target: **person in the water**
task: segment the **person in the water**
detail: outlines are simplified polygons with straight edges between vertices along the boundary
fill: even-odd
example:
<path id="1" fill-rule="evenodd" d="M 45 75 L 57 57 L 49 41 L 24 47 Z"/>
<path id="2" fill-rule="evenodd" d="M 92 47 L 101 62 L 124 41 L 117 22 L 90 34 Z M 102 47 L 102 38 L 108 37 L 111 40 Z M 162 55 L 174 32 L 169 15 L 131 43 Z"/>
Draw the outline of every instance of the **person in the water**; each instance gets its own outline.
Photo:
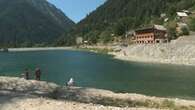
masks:
<path id="1" fill-rule="evenodd" d="M 41 72 L 40 68 L 36 68 L 35 73 L 36 78 L 35 76 L 36 80 L 40 81 L 41 79 Z"/>

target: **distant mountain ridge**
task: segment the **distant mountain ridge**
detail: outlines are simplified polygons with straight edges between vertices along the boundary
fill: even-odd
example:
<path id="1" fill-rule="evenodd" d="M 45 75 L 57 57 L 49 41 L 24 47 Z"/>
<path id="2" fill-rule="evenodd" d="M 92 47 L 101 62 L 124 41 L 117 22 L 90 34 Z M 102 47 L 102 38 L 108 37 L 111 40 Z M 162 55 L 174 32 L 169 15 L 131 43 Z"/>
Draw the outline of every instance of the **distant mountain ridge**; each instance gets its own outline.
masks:
<path id="1" fill-rule="evenodd" d="M 57 9 L 54 5 L 50 4 L 47 0 L 0 0 L 0 46 L 8 46 L 12 47 L 23 46 L 29 46 L 37 44 L 50 44 L 52 43 L 63 33 L 70 30 L 75 24 L 75 23 L 66 16 L 61 10 Z"/>
<path id="2" fill-rule="evenodd" d="M 67 24 L 62 26 L 66 28 L 68 27 L 66 25 L 70 26 L 74 24 L 73 21 L 68 18 L 61 10 L 57 9 L 54 5 L 49 3 L 50 2 L 46 2 L 46 0 L 26 0 L 31 4 L 33 4 L 35 8 L 39 9 L 41 12 L 49 15 L 60 24 Z"/>

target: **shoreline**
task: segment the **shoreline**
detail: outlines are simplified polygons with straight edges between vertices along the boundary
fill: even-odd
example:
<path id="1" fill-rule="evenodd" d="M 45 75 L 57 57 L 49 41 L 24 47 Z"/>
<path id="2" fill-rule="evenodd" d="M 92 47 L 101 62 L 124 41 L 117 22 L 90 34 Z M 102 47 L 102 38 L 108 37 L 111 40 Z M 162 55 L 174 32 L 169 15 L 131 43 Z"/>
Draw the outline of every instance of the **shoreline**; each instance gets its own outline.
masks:
<path id="1" fill-rule="evenodd" d="M 125 56 L 123 52 L 130 47 L 123 48 L 116 48 L 118 49 L 122 51 L 118 52 L 114 52 L 115 48 L 116 49 L 115 47 L 109 46 L 92 46 L 83 48 L 81 49 L 85 49 L 83 50 L 91 52 L 95 53 L 99 53 L 102 54 L 102 52 L 103 51 L 107 50 L 107 51 L 103 53 L 104 54 L 110 55 L 113 56 L 113 60 L 114 59 L 130 62 L 141 63 L 145 63 L 160 64 L 174 65 L 183 66 L 195 66 L 195 57 L 194 59 L 194 63 L 189 64 L 189 59 L 185 61 L 184 59 L 181 63 L 181 61 L 178 61 L 174 59 L 152 59 L 141 57 L 136 56 L 128 55 Z M 113 51 L 110 51 L 108 50 L 112 50 Z"/>
<path id="2" fill-rule="evenodd" d="M 105 46 L 95 46 L 85 47 L 87 51 L 87 49 L 91 52 L 97 53 L 101 53 L 101 50 L 109 50 L 106 52 L 105 53 L 112 56 L 113 56 L 114 59 L 116 59 L 124 61 L 142 63 L 146 63 L 163 64 L 176 65 L 183 66 L 181 65 L 188 66 L 195 66 L 195 45 L 191 45 L 191 47 L 189 47 L 189 45 L 185 47 L 185 46 L 173 49 L 173 50 L 170 48 L 174 48 L 174 45 L 171 43 L 168 44 L 159 44 L 149 45 L 151 44 L 145 45 L 140 45 L 134 44 L 127 47 Z M 141 51 L 139 51 L 135 50 L 137 49 Z M 178 52 L 173 52 L 175 50 Z M 112 50 L 112 51 L 108 51 L 110 50 Z M 96 50 L 98 51 L 93 51 Z M 188 55 L 185 54 L 187 53 Z M 121 51 L 118 51 L 119 50 Z M 142 52 L 143 51 L 145 52 Z M 180 52 L 181 51 L 183 52 Z"/>
<path id="3" fill-rule="evenodd" d="M 115 56 L 112 58 L 125 61 L 127 61 L 141 63 L 146 63 L 161 64 L 173 65 L 184 66 L 195 66 L 195 58 L 183 58 L 179 57 L 165 58 L 150 58 L 151 56 L 147 55 L 149 56 L 145 55 L 147 56 L 135 55 L 128 54 L 130 55 L 125 55 L 122 53 L 127 51 L 123 50 L 120 52 L 111 52 L 107 54 Z"/>
<path id="4" fill-rule="evenodd" d="M 42 51 L 55 50 L 74 50 L 74 47 L 33 47 L 31 48 L 9 48 L 9 52 L 19 52 L 32 51 Z"/>
<path id="5" fill-rule="evenodd" d="M 70 107 L 70 110 L 77 110 L 77 107 L 81 108 L 81 110 L 89 110 L 93 109 L 102 110 L 140 110 L 178 110 L 182 109 L 189 110 L 195 109 L 195 100 L 187 100 L 175 98 L 170 98 L 154 97 L 139 94 L 129 93 L 115 93 L 111 91 L 99 89 L 91 88 L 74 87 L 66 88 L 53 83 L 43 81 L 27 80 L 15 77 L 0 77 L 0 96 L 1 94 L 0 103 L 0 110 L 2 106 L 4 110 L 15 110 L 20 110 L 29 107 L 28 109 L 33 110 L 40 107 L 43 109 L 52 110 L 52 108 L 58 108 L 59 104 L 65 108 L 61 108 L 61 110 L 67 109 L 67 103 Z M 16 105 L 20 108 L 15 108 Z M 49 105 L 51 108 L 46 108 Z M 37 101 L 42 103 L 36 103 Z"/>
<path id="6" fill-rule="evenodd" d="M 195 34 L 190 34 L 192 35 L 179 37 L 179 38 L 168 43 L 150 44 L 132 44 L 127 47 L 121 46 L 119 44 L 114 46 L 109 45 L 105 46 L 88 46 L 83 48 L 85 48 L 95 50 L 95 49 L 110 50 L 114 50 L 112 51 L 108 51 L 107 54 L 109 55 L 113 55 L 115 59 L 126 61 L 129 61 L 141 63 L 150 63 L 161 64 L 180 65 L 191 66 L 195 66 Z"/>
<path id="7" fill-rule="evenodd" d="M 142 63 L 146 63 L 163 64 L 178 65 L 191 66 L 195 66 L 195 58 L 183 58 L 185 59 L 175 57 L 171 58 L 147 58 L 150 56 L 144 56 L 134 55 L 136 54 L 132 55 L 130 54 L 132 53 L 128 53 L 129 49 L 139 45 L 131 45 L 130 47 L 122 48 L 123 47 L 118 48 L 118 49 L 122 50 L 119 52 L 115 52 L 113 51 L 117 48 L 116 47 L 112 46 L 90 46 L 78 48 L 72 47 L 47 47 L 29 48 L 9 48 L 9 52 L 20 52 L 37 51 L 44 51 L 61 50 L 71 50 L 82 51 L 86 51 L 95 53 L 99 53 L 103 54 L 112 55 L 114 59 L 116 59 L 126 61 Z M 127 52 L 127 55 L 125 56 L 123 52 Z M 144 46 L 143 44 L 142 46 Z"/>
<path id="8" fill-rule="evenodd" d="M 193 66 L 194 68 L 195 64 L 194 62 L 194 64 L 184 63 L 180 63 L 173 61 L 172 63 L 169 59 L 165 59 L 165 61 L 157 59 L 143 59 L 139 57 L 135 57 L 121 56 L 120 54 L 112 52 L 108 53 L 108 54 L 113 56 L 114 59 L 125 61 L 129 62 L 142 63 L 158 64 L 170 65 L 183 66 Z"/>

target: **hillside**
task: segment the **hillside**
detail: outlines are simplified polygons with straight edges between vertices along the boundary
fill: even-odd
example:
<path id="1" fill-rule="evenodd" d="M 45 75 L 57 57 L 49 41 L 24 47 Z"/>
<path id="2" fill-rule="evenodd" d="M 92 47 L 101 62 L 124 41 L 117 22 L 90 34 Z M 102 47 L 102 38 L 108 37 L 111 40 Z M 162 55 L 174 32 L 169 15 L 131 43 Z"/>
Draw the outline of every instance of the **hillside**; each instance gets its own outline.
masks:
<path id="1" fill-rule="evenodd" d="M 84 19 L 80 22 L 77 25 L 72 34 L 75 37 L 81 36 L 92 43 L 93 44 L 101 41 L 103 42 L 107 42 L 113 39 L 113 35 L 114 33 L 115 37 L 122 36 L 124 35 L 126 31 L 140 27 L 144 25 L 149 25 L 154 23 L 159 24 L 163 24 L 163 19 L 160 18 L 160 14 L 164 13 L 166 14 L 170 21 L 174 19 L 175 19 L 176 11 L 179 11 L 185 9 L 194 9 L 195 7 L 195 0 L 107 0 L 104 4 L 91 13 Z"/>
<path id="2" fill-rule="evenodd" d="M 70 30 L 70 29 L 74 24 L 74 22 L 72 21 L 58 9 L 53 5 L 49 3 L 45 0 L 0 0 L 0 46 L 18 47 L 21 46 L 31 46 L 37 44 L 46 44 L 51 43 L 64 32 Z"/>

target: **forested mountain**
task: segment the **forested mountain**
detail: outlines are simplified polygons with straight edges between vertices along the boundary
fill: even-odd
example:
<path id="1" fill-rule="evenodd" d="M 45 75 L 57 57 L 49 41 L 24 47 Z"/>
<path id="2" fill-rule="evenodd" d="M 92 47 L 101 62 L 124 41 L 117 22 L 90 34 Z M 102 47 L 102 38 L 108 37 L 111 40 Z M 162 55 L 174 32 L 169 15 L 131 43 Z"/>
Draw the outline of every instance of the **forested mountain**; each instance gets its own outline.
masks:
<path id="1" fill-rule="evenodd" d="M 45 0 L 0 0 L 0 45 L 1 47 L 6 46 L 14 47 L 21 46 L 31 46 L 37 44 L 48 44 L 53 43 L 53 41 L 57 39 L 60 35 L 66 31 L 68 31 L 73 27 L 74 23 L 74 22 L 70 20 L 67 16 L 53 5 L 49 3 Z"/>
<path id="2" fill-rule="evenodd" d="M 164 22 L 163 21 L 160 17 L 161 13 L 165 13 L 170 20 L 175 18 L 176 12 L 185 9 L 191 9 L 195 8 L 195 0 L 107 0 L 104 4 L 88 15 L 85 19 L 78 23 L 75 29 L 74 29 L 70 35 L 76 37 L 80 36 L 87 40 L 88 40 L 92 43 L 95 43 L 101 41 L 106 42 L 112 39 L 112 35 L 120 36 L 124 35 L 126 31 L 140 27 L 144 25 L 152 24 L 154 23 L 158 24 L 162 24 Z M 64 39 L 61 39 L 61 44 L 66 44 L 66 40 L 64 36 Z M 63 35 L 67 37 L 69 35 Z"/>

